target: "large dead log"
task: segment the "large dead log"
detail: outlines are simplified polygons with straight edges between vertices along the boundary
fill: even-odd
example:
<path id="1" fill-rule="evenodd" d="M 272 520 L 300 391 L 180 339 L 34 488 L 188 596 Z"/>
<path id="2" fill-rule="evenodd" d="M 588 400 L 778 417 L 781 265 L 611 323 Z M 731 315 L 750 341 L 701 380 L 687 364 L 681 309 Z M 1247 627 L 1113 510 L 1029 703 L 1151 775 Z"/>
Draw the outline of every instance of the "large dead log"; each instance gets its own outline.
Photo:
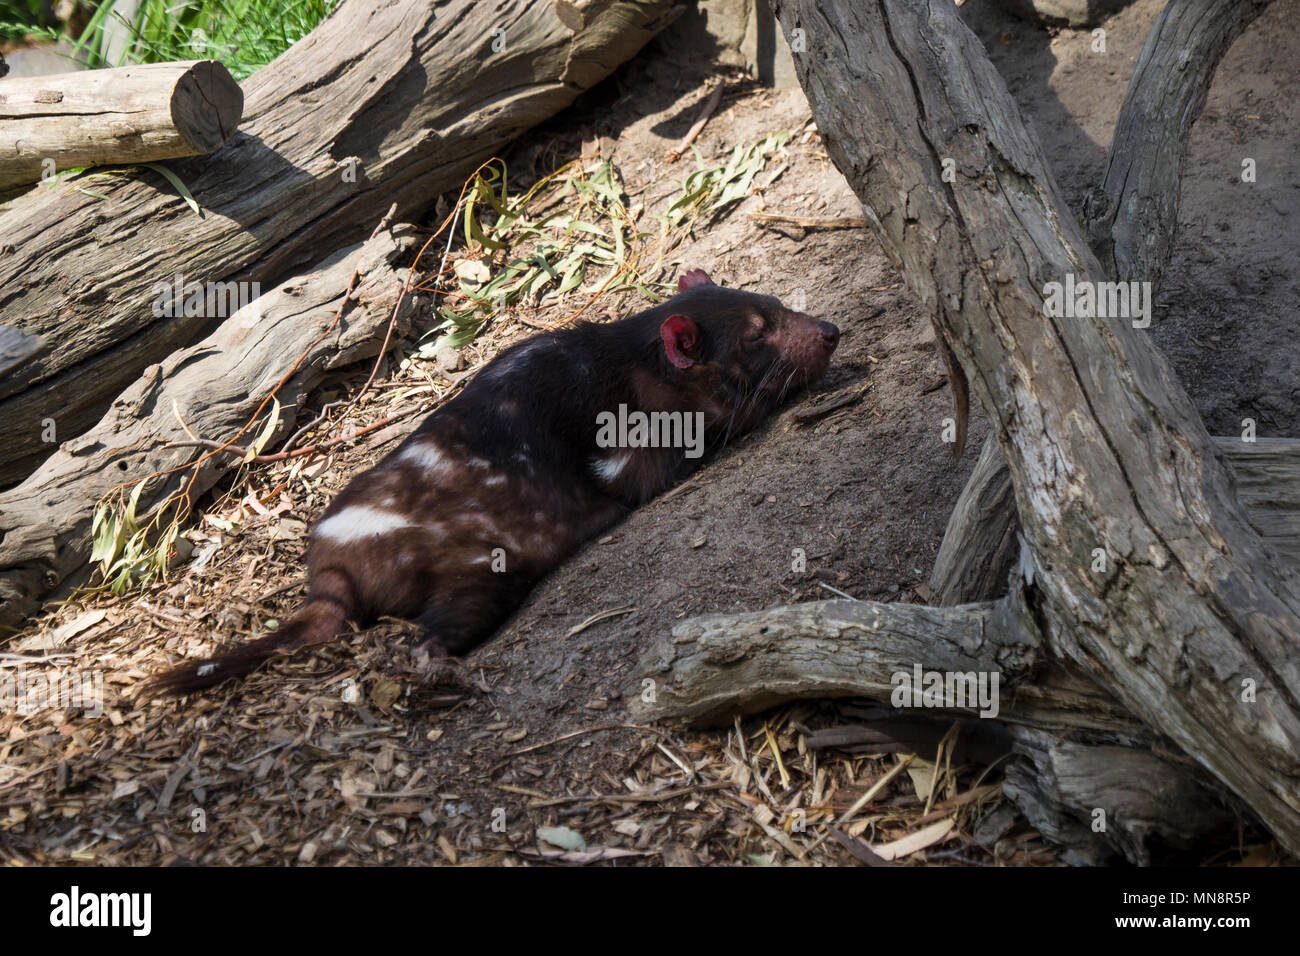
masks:
<path id="1" fill-rule="evenodd" d="M 1011 473 L 1029 552 L 1021 562 L 1035 617 L 1054 656 L 1082 665 L 1136 714 L 1206 766 L 1251 807 L 1289 849 L 1300 849 L 1300 605 L 1290 577 L 1251 527 L 1202 423 L 1162 357 L 1129 321 L 1095 316 L 1062 319 L 1043 315 L 1048 282 L 1096 282 L 1106 278 L 1057 193 L 1038 145 L 978 43 L 943 2 L 914 5 L 880 0 L 874 3 L 783 4 L 785 28 L 803 27 L 810 47 L 830 55 L 803 58 L 811 102 L 832 156 L 879 221 L 879 234 L 922 299 L 932 306 L 993 426 Z M 954 157 L 959 181 L 944 183 L 939 158 Z"/>
<path id="2" fill-rule="evenodd" d="M 788 0 L 778 5 L 783 29 L 809 51 L 795 62 L 830 155 L 873 217 L 876 235 L 920 299 L 927 305 L 989 419 L 1010 470 L 1025 541 L 1018 590 L 1052 659 L 1071 663 L 1114 693 L 1127 709 L 1213 773 L 1293 852 L 1300 851 L 1300 608 L 1294 576 L 1252 528 L 1209 434 L 1163 358 L 1131 321 L 1092 314 L 1062 319 L 1044 312 L 1049 282 L 1097 283 L 1107 278 L 1058 194 L 1039 146 L 984 51 L 947 2 Z M 956 169 L 956 182 L 947 182 L 944 167 Z"/>
<path id="3" fill-rule="evenodd" d="M 214 60 L 141 65 L 39 77 L 9 79 L 0 85 L 0 192 L 38 181 L 56 171 L 86 166 L 117 165 L 201 155 L 218 149 L 234 134 L 242 114 L 243 93 L 224 66 Z"/>
<path id="4" fill-rule="evenodd" d="M 151 367 L 115 400 L 101 421 L 79 438 L 66 443 L 21 485 L 0 493 L 0 631 L 15 626 L 38 605 L 40 598 L 85 569 L 90 552 L 90 528 L 95 502 L 124 484 L 157 473 L 144 487 L 137 510 L 142 516 L 186 489 L 191 502 L 242 461 L 239 457 L 184 445 L 194 436 L 223 442 L 235 438 L 279 381 L 301 364 L 277 394 L 281 412 L 267 444 L 282 440 L 291 430 L 303 398 L 330 370 L 378 353 L 403 284 L 395 260 L 414 238 L 408 226 L 381 232 L 362 246 L 336 252 L 307 274 L 292 279 L 236 312 L 202 342 L 178 351 Z M 412 305 L 408 296 L 397 314 L 396 340 L 408 329 Z M 263 428 L 269 409 L 242 441 L 247 445 Z M 343 298 L 355 269 L 360 275 L 345 309 Z"/>
<path id="5" fill-rule="evenodd" d="M 1098 864 L 1119 852 L 1134 864 L 1147 865 L 1156 853 L 1193 848 L 1200 840 L 1221 838 L 1238 815 L 1205 780 L 1136 740 L 1086 741 L 1054 731 L 1050 737 L 1019 726 L 1011 732 L 1017 759 L 1007 762 L 1004 792 L 1038 830 L 1061 847 L 1067 862 Z M 941 605 L 996 598 L 1007 589 L 1019 551 L 1019 524 L 1010 476 L 995 442 L 989 441 L 951 517 L 930 583 Z M 1263 439 L 1253 443 L 1227 437 L 1215 439 L 1234 476 L 1239 500 L 1247 508 L 1252 525 L 1292 568 L 1300 569 L 1300 440 Z M 1061 672 L 1053 670 L 1014 690 L 1017 710 L 1023 713 L 1037 699 L 1056 718 L 1056 724 L 1083 730 L 1102 701 L 1086 693 L 1077 697 L 1069 713 L 1058 713 L 1069 698 L 1054 680 Z M 1101 834 L 1091 828 L 1100 809 L 1107 829 Z"/>
<path id="6" fill-rule="evenodd" d="M 1084 209 L 1089 239 L 1104 268 L 1117 280 L 1150 282 L 1149 301 L 1153 301 L 1168 262 L 1176 232 L 1181 176 L 1191 131 L 1203 107 L 1218 63 L 1236 39 L 1273 0 L 1189 0 L 1166 5 L 1147 37 L 1115 126 L 1104 184 L 1090 195 Z M 1005 506 L 1011 485 L 1001 456 L 990 457 L 995 436 L 991 434 L 948 526 L 941 551 L 945 561 L 932 575 L 931 587 L 950 603 L 980 600 L 997 593 L 1014 558 L 1002 545 L 1015 537 L 1018 521 L 1014 507 Z"/>
<path id="7" fill-rule="evenodd" d="M 186 282 L 255 281 L 266 287 L 319 259 L 323 252 L 363 239 L 393 201 L 405 221 L 417 218 L 516 135 L 560 110 L 636 52 L 671 16 L 671 0 L 593 0 L 567 4 L 563 20 L 552 3 L 409 0 L 344 0 L 312 33 L 243 83 L 245 107 L 240 133 L 212 156 L 168 163 L 204 209 L 197 217 L 164 179 L 152 171 L 96 177 L 91 189 L 111 197 L 106 202 L 67 186 L 29 191 L 0 216 L 0 309 L 7 323 L 60 344 L 0 382 L 0 418 L 16 426 L 0 430 L 0 487 L 26 476 L 52 449 L 41 441 L 41 420 L 55 418 L 60 439 L 72 437 L 96 422 L 107 405 L 143 368 L 203 335 L 222 315 L 161 317 L 154 314 L 155 284 L 183 276 Z"/>

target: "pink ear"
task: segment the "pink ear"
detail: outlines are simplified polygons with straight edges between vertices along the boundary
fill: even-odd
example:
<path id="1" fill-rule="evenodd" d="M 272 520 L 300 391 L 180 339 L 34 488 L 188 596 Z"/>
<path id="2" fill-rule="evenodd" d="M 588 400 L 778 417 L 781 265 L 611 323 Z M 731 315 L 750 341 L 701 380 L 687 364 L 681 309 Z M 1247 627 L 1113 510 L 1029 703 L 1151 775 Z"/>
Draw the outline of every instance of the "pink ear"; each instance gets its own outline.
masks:
<path id="1" fill-rule="evenodd" d="M 695 269 L 687 272 L 680 276 L 678 284 L 679 288 L 679 292 L 683 292 L 690 288 L 701 285 L 714 284 L 709 276 L 703 270 Z"/>
<path id="2" fill-rule="evenodd" d="M 672 314 L 662 323 L 660 332 L 668 359 L 675 366 L 682 369 L 688 368 L 695 364 L 696 359 L 692 354 L 696 348 L 699 330 L 693 320 L 687 316 L 679 314 Z"/>

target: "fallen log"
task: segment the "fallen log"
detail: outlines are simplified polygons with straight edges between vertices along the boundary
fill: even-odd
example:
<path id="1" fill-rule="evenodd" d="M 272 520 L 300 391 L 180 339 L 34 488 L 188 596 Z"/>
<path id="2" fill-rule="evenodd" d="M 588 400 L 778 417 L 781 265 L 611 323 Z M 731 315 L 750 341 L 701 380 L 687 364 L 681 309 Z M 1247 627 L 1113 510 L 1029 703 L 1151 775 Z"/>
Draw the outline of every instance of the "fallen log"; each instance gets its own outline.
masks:
<path id="1" fill-rule="evenodd" d="M 1120 851 L 1132 864 L 1150 864 L 1158 846 L 1163 851 L 1193 849 L 1201 839 L 1219 839 L 1247 812 L 1235 807 L 1202 776 L 1133 740 L 1093 742 L 1062 737 L 1057 730 L 1050 739 L 1022 727 L 1013 729 L 1015 760 L 1007 762 L 1004 792 L 1037 830 L 1062 847 L 1064 860 L 1075 863 L 1101 864 Z M 988 441 L 950 519 L 930 582 L 939 604 L 953 605 L 999 597 L 1007 591 L 1019 553 L 1019 523 L 1010 476 L 995 442 Z M 1292 567 L 1300 570 L 1300 440 L 1262 439 L 1251 444 L 1233 436 L 1215 439 L 1234 477 L 1237 494 L 1258 534 Z M 1058 713 L 1066 700 L 1058 683 L 1045 676 L 1014 691 L 1018 711 L 1046 709 L 1057 725 L 1082 729 L 1093 723 L 1088 716 L 1110 697 L 1082 694 L 1066 715 Z M 1092 830 L 1093 814 L 1101 809 L 1108 829 L 1102 834 Z M 1040 689 L 1044 680 L 1058 685 Z"/>
<path id="2" fill-rule="evenodd" d="M 1108 862 L 1118 853 L 1135 865 L 1150 865 L 1156 852 L 1166 855 L 1205 847 L 1207 840 L 1230 840 L 1243 820 L 1212 784 L 1188 772 L 1188 768 L 1148 749 L 1063 738 L 1061 734 L 1014 726 L 1015 751 L 1022 759 L 1009 762 L 1002 792 L 1022 810 L 1030 824 L 1052 842 L 1067 848 L 1062 859 L 1071 864 L 1099 865 Z"/>
<path id="3" fill-rule="evenodd" d="M 236 312 L 201 343 L 177 351 L 152 367 L 118 397 L 96 427 L 64 445 L 21 485 L 0 493 L 0 631 L 17 627 L 45 595 L 84 576 L 91 548 L 90 533 L 95 502 L 126 484 L 149 475 L 136 510 L 142 516 L 184 491 L 191 502 L 242 462 L 238 456 L 209 453 L 193 446 L 193 436 L 226 442 L 249 422 L 280 379 L 294 372 L 277 394 L 281 410 L 267 444 L 286 438 L 305 395 L 331 370 L 378 354 L 404 282 L 394 263 L 414 239 L 409 226 L 381 231 L 366 243 L 332 254 L 304 276 L 294 277 Z M 394 343 L 408 330 L 413 304 L 408 296 L 397 313 Z M 345 306 L 344 297 L 354 269 L 360 276 Z M 246 432 L 249 442 L 264 428 L 265 417 Z"/>
<path id="4" fill-rule="evenodd" d="M 89 166 L 124 165 L 212 153 L 234 136 L 243 112 L 243 93 L 224 66 L 212 60 L 141 65 L 8 80 L 0 85 L 0 193 L 50 177 L 56 171 Z"/>
<path id="5" fill-rule="evenodd" d="M 359 241 L 395 201 L 399 219 L 413 222 L 518 134 L 562 109 L 640 49 L 674 15 L 671 0 L 594 0 L 568 4 L 563 21 L 552 3 L 487 4 L 464 0 L 343 0 L 313 32 L 243 83 L 244 119 L 234 138 L 213 156 L 167 162 L 203 210 L 194 214 L 165 179 L 153 171 L 100 173 L 89 186 L 107 201 L 73 189 L 78 180 L 27 192 L 0 215 L 0 312 L 7 323 L 61 345 L 37 357 L 0 382 L 0 420 L 19 424 L 0 431 L 0 488 L 29 474 L 51 451 L 35 423 L 54 418 L 60 440 L 79 434 L 99 420 L 109 402 L 147 366 L 201 337 L 227 314 L 155 315 L 156 285 L 174 280 L 273 284 L 319 260 L 323 252 Z"/>
<path id="6" fill-rule="evenodd" d="M 827 600 L 740 614 L 715 614 L 689 619 L 674 627 L 671 638 L 655 646 L 637 667 L 637 677 L 647 689 L 629 705 L 639 719 L 683 719 L 697 725 L 721 725 L 735 717 L 801 698 L 856 696 L 889 701 L 894 675 L 924 660 L 926 669 L 956 673 L 997 673 L 1011 685 L 1038 667 L 1037 635 L 1009 605 L 983 603 L 951 608 L 929 608 L 865 601 Z"/>

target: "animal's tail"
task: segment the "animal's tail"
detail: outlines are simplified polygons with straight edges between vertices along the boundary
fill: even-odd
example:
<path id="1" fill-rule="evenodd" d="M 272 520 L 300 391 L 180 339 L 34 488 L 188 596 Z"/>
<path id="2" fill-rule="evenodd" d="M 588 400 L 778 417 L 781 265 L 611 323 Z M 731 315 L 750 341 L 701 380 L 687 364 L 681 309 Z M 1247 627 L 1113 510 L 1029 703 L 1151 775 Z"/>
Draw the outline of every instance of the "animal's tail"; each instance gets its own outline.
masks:
<path id="1" fill-rule="evenodd" d="M 274 655 L 291 654 L 301 648 L 330 641 L 344 631 L 346 621 L 353 616 L 353 601 L 342 596 L 320 594 L 319 581 L 314 579 L 312 593 L 307 602 L 280 628 L 267 636 L 251 641 L 210 658 L 187 662 L 153 677 L 144 685 L 142 697 L 181 696 L 248 674 Z M 345 593 L 348 588 L 337 588 Z"/>

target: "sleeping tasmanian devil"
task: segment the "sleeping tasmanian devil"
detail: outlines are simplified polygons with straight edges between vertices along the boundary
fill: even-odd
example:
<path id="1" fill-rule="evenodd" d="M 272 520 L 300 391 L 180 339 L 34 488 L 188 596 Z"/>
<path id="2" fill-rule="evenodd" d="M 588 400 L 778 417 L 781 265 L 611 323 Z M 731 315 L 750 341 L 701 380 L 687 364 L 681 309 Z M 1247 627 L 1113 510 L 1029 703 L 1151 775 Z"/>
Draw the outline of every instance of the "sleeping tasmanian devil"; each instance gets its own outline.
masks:
<path id="1" fill-rule="evenodd" d="M 426 633 L 422 647 L 433 656 L 464 653 L 485 639 L 522 602 L 532 584 L 584 541 L 694 471 L 708 452 L 756 426 L 790 391 L 822 375 L 840 338 L 836 327 L 785 307 L 773 297 L 719 287 L 698 269 L 679 278 L 679 294 L 661 305 L 614 323 L 583 325 L 530 338 L 503 351 L 389 455 L 347 485 L 313 527 L 307 552 L 309 586 L 305 604 L 275 632 L 209 659 L 188 662 L 153 679 L 154 693 L 183 694 L 247 673 L 272 656 L 335 638 L 351 620 L 365 624 L 384 614 L 418 621 Z"/>

